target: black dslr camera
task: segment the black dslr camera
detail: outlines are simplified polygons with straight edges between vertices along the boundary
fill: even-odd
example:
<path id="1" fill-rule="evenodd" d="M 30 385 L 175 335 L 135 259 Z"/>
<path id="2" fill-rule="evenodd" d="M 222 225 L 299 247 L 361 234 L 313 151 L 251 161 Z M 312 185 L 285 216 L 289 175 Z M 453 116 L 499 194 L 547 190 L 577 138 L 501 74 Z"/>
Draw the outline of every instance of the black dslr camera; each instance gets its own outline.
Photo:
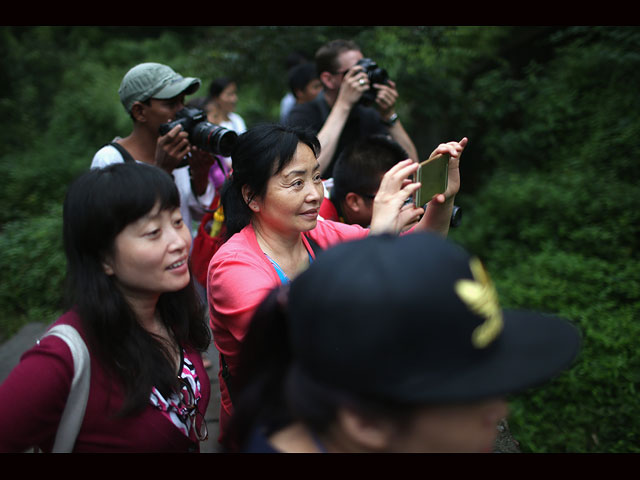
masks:
<path id="1" fill-rule="evenodd" d="M 161 125 L 159 129 L 160 135 L 164 135 L 177 125 L 181 125 L 184 131 L 188 133 L 189 142 L 193 145 L 215 155 L 220 155 L 226 157 L 230 156 L 237 139 L 237 133 L 233 131 L 207 121 L 206 113 L 201 110 L 193 108 L 185 108 L 176 113 L 176 120 Z"/>
<path id="2" fill-rule="evenodd" d="M 359 60 L 356 65 L 362 66 L 364 71 L 368 77 L 370 89 L 364 92 L 361 98 L 361 102 L 366 105 L 372 104 L 375 100 L 377 93 L 377 88 L 373 88 L 373 84 L 388 84 L 389 77 L 386 70 L 379 67 L 376 62 L 369 58 L 364 58 Z"/>

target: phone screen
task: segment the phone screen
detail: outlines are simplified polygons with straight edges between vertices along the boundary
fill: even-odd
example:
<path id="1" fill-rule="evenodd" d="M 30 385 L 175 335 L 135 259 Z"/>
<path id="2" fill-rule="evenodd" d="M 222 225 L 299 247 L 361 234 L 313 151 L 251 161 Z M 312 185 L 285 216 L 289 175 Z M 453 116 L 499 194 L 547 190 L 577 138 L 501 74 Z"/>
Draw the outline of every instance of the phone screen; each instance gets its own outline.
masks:
<path id="1" fill-rule="evenodd" d="M 448 180 L 448 172 L 449 154 L 439 154 L 422 162 L 415 176 L 415 180 L 421 183 L 421 188 L 415 193 L 415 203 L 416 207 L 423 207 L 432 199 L 434 195 L 446 192 Z"/>

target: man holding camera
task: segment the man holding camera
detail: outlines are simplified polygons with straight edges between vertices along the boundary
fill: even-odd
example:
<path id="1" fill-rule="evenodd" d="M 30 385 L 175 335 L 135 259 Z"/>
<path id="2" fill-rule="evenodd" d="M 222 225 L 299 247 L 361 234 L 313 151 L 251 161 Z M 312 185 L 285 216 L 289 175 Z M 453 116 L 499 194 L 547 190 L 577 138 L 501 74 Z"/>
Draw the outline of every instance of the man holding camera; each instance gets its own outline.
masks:
<path id="1" fill-rule="evenodd" d="M 172 175 L 180 193 L 181 199 L 181 212 L 185 223 L 193 233 L 194 227 L 192 222 L 200 219 L 214 198 L 215 190 L 208 178 L 209 169 L 214 161 L 214 157 L 207 152 L 191 145 L 188 132 L 183 129 L 181 125 L 176 125 L 163 135 L 159 132 L 161 125 L 176 119 L 176 115 L 184 108 L 184 96 L 193 93 L 202 85 L 200 79 L 191 77 L 183 77 L 168 66 L 156 63 L 142 63 L 129 70 L 124 76 L 118 93 L 125 109 L 133 121 L 133 128 L 129 136 L 122 138 L 118 137 L 97 151 L 92 161 L 91 168 L 101 168 L 113 163 L 128 161 L 138 161 L 158 166 Z"/>
<path id="2" fill-rule="evenodd" d="M 335 40 L 323 46 L 318 50 L 315 57 L 316 65 L 324 89 L 313 101 L 295 106 L 289 116 L 288 123 L 295 126 L 308 127 L 315 131 L 321 143 L 322 151 L 319 159 L 323 178 L 331 178 L 333 166 L 340 152 L 349 144 L 362 137 L 374 134 L 389 135 L 403 147 L 414 161 L 419 160 L 415 146 L 400 122 L 395 111 L 395 106 L 398 95 L 394 82 L 387 79 L 385 83 L 371 83 L 362 52 L 355 43 L 347 40 Z M 363 100 L 363 95 L 371 90 L 375 91 L 375 109 Z M 377 67 L 373 62 L 369 61 L 371 67 Z"/>

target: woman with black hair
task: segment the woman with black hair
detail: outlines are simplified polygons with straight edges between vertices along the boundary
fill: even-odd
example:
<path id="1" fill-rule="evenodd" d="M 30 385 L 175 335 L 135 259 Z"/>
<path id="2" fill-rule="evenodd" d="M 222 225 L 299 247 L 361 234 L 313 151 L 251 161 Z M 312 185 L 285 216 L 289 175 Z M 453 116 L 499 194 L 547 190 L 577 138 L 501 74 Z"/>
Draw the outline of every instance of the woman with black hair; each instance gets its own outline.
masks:
<path id="1" fill-rule="evenodd" d="M 231 79 L 226 77 L 221 77 L 213 80 L 209 88 L 208 97 L 204 109 L 207 113 L 207 118 L 209 122 L 219 125 L 234 131 L 239 134 L 244 133 L 246 126 L 244 119 L 238 114 L 234 112 L 238 101 L 237 87 L 237 83 Z"/>
<path id="2" fill-rule="evenodd" d="M 235 110 L 238 100 L 237 87 L 237 83 L 229 77 L 220 77 L 213 80 L 209 87 L 208 95 L 204 100 L 203 110 L 206 112 L 207 120 L 212 123 L 236 132 L 239 136 L 247 130 L 246 124 L 244 120 Z M 230 170 L 232 165 L 232 161 L 231 157 L 225 157 L 218 155 L 221 162 L 214 162 L 209 171 L 209 180 L 219 189 L 222 185 Z"/>
<path id="3" fill-rule="evenodd" d="M 156 167 L 135 163 L 122 163 L 85 172 L 69 188 L 63 209 L 63 237 L 67 261 L 69 309 L 53 324 L 74 326 L 85 342 L 90 356 L 90 388 L 85 414 L 73 448 L 73 452 L 186 452 L 199 450 L 199 442 L 206 438 L 204 415 L 210 397 L 210 383 L 200 355 L 210 344 L 210 332 L 189 271 L 188 260 L 191 235 L 181 216 L 179 195 L 171 176 Z M 23 451 L 31 445 L 50 452 L 69 393 L 74 371 L 74 359 L 69 347 L 58 337 L 48 334 L 23 355 L 20 362 L 0 387 L 0 451 Z"/>
<path id="4" fill-rule="evenodd" d="M 370 228 L 324 220 L 319 217 L 319 209 L 325 195 L 318 160 L 320 145 L 316 136 L 306 130 L 275 124 L 267 124 L 253 127 L 239 137 L 233 155 L 233 173 L 224 185 L 221 196 L 229 238 L 216 253 L 209 264 L 207 283 L 209 310 L 214 342 L 220 354 L 220 386 L 221 390 L 220 441 L 224 446 L 227 423 L 232 411 L 231 392 L 238 351 L 256 307 L 275 286 L 289 282 L 313 262 L 319 249 L 326 249 L 338 243 L 365 237 L 371 233 L 400 232 L 408 224 L 418 222 L 413 230 L 435 230 L 446 236 L 454 198 L 459 188 L 458 160 L 465 145 L 455 142 L 439 145 L 437 153 L 447 152 L 451 157 L 448 191 L 434 199 L 426 211 L 405 202 L 420 186 L 407 179 L 418 169 L 418 164 L 409 159 L 398 163 L 384 175 L 374 202 L 374 210 Z"/>

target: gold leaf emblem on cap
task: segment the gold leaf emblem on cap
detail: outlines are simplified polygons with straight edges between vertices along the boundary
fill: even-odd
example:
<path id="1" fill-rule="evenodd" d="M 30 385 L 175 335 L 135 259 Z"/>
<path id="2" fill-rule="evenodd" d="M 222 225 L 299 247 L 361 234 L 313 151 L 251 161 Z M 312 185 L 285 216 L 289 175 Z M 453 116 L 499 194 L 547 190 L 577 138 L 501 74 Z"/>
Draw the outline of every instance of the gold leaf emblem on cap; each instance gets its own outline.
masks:
<path id="1" fill-rule="evenodd" d="M 472 344 L 477 348 L 484 348 L 490 344 L 497 336 L 503 328 L 503 324 L 502 311 L 499 304 L 496 290 L 490 279 L 488 274 L 479 259 L 473 257 L 470 261 L 470 267 L 474 280 L 464 279 L 458 280 L 455 285 L 455 290 L 457 294 L 470 310 L 475 313 L 484 317 L 485 321 L 482 324 L 475 328 L 472 334 Z"/>

